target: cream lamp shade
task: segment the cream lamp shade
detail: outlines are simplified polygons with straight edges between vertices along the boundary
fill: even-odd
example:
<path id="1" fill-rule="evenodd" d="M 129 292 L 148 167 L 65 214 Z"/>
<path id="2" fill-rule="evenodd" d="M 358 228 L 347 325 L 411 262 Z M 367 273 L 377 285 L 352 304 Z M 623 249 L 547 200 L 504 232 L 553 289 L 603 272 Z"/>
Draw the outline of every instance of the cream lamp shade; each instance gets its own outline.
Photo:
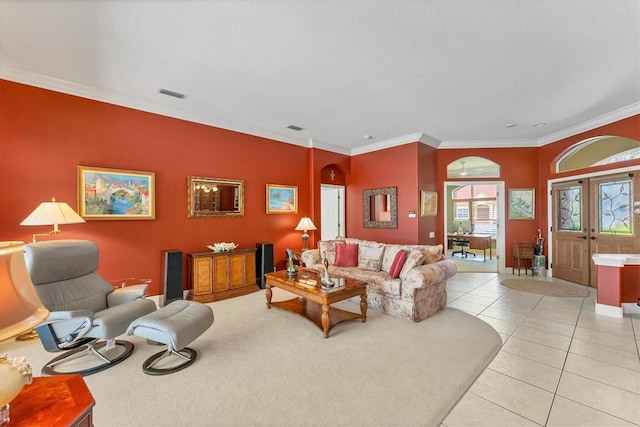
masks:
<path id="1" fill-rule="evenodd" d="M 0 341 L 11 338 L 32 329 L 44 321 L 49 316 L 49 312 L 42 304 L 33 285 L 27 269 L 24 257 L 24 242 L 0 242 L 0 303 L 3 307 L 0 311 Z"/>
<path id="2" fill-rule="evenodd" d="M 54 229 L 48 233 L 33 235 L 33 243 L 36 243 L 37 236 L 49 236 L 60 232 L 58 224 L 68 224 L 83 223 L 86 221 L 79 215 L 65 202 L 57 202 L 54 196 L 50 202 L 43 202 L 20 223 L 20 225 L 32 226 L 41 225 L 53 225 Z"/>
<path id="3" fill-rule="evenodd" d="M 313 224 L 312 220 L 308 217 L 303 217 L 298 224 L 295 229 L 297 231 L 303 231 L 302 237 L 303 245 L 302 251 L 308 250 L 308 242 L 309 236 L 307 233 L 308 230 L 317 230 L 316 226 Z"/>

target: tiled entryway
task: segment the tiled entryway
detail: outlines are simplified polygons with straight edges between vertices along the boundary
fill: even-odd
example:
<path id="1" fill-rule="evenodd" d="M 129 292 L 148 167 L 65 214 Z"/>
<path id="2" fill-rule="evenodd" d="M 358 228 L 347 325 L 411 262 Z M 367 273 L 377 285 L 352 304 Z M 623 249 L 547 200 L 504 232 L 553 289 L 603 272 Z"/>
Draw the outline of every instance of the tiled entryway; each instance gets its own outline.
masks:
<path id="1" fill-rule="evenodd" d="M 496 357 L 443 422 L 444 426 L 618 426 L 640 425 L 640 314 L 626 315 L 623 320 L 595 314 L 595 289 L 585 298 L 559 298 L 520 292 L 501 285 L 499 280 L 515 276 L 492 273 L 459 273 L 447 283 L 448 305 L 474 315 L 493 326 L 502 335 L 503 347 Z"/>

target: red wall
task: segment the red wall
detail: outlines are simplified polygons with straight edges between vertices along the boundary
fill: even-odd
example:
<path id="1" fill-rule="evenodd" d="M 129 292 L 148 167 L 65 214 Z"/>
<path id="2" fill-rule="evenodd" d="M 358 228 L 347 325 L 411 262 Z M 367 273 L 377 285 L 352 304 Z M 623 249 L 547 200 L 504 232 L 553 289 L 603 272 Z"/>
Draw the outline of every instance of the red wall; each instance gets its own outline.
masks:
<path id="1" fill-rule="evenodd" d="M 350 159 L 352 174 L 347 176 L 346 234 L 350 237 L 390 243 L 418 243 L 418 217 L 408 218 L 408 211 L 415 211 L 419 216 L 418 179 L 418 143 L 411 143 L 396 147 L 354 156 Z M 380 187 L 397 187 L 398 211 L 398 229 L 363 228 L 362 190 Z"/>
<path id="2" fill-rule="evenodd" d="M 313 214 L 311 217 L 318 230 L 310 233 L 309 248 L 316 248 L 321 235 L 320 230 L 322 226 L 321 221 L 321 208 L 320 204 L 321 196 L 321 184 L 325 184 L 342 185 L 346 187 L 346 176 L 351 173 L 351 156 L 340 154 L 320 149 L 315 148 L 310 150 L 310 186 L 313 190 L 312 206 L 310 210 Z M 330 169 L 336 169 L 333 182 L 328 172 L 325 168 Z M 349 198 L 345 190 L 345 207 L 349 201 Z"/>
<path id="3" fill-rule="evenodd" d="M 302 216 L 309 216 L 320 229 L 320 184 L 324 181 L 323 168 L 336 166 L 346 186 L 346 236 L 392 243 L 443 244 L 444 222 L 442 216 L 444 202 L 442 192 L 447 163 L 469 155 L 486 157 L 501 165 L 501 180 L 505 180 L 506 188 L 536 187 L 536 218 L 531 221 L 507 221 L 505 231 L 507 249 L 516 241 L 529 240 L 539 229 L 546 230 L 546 183 L 549 178 L 561 176 L 551 173 L 550 165 L 563 150 L 591 136 L 614 135 L 640 140 L 640 114 L 539 148 L 469 149 L 436 149 L 417 142 L 356 156 L 338 154 L 319 149 L 311 149 L 112 105 L 0 80 L 0 239 L 30 241 L 33 233 L 48 232 L 50 227 L 25 227 L 18 225 L 40 202 L 49 200 L 53 196 L 77 209 L 77 165 L 149 171 L 156 173 L 156 219 L 152 221 L 89 221 L 84 224 L 62 226 L 61 238 L 79 238 L 94 240 L 101 248 L 101 274 L 110 280 L 131 277 L 147 277 L 153 280 L 151 295 L 161 293 L 161 251 L 175 248 L 186 253 L 207 251 L 205 245 L 220 241 L 234 241 L 242 247 L 254 247 L 257 242 L 274 242 L 277 267 L 284 267 L 284 248 L 300 248 L 300 232 L 293 230 Z M 245 180 L 245 216 L 237 218 L 187 218 L 186 179 L 188 175 Z M 398 229 L 363 228 L 362 189 L 398 186 Z M 299 203 L 297 215 L 266 215 L 265 185 L 269 184 L 298 185 Z M 420 217 L 420 190 L 438 191 L 438 217 Z M 320 231 L 311 232 L 311 246 L 315 247 Z M 639 161 L 621 163 L 613 166 L 639 165 Z M 436 238 L 428 238 L 429 231 L 436 231 Z M 416 212 L 416 218 L 408 218 L 409 211 Z"/>
<path id="4" fill-rule="evenodd" d="M 636 165 L 640 165 L 640 160 L 621 162 L 611 165 L 590 168 L 588 170 L 577 170 L 569 172 L 559 173 L 555 173 L 555 163 L 558 157 L 564 153 L 567 149 L 578 143 L 587 139 L 599 136 L 615 136 L 626 137 L 640 142 L 640 115 L 636 115 L 631 117 L 597 128 L 563 139 L 552 144 L 545 145 L 539 149 L 538 161 L 540 166 L 540 171 L 539 180 L 536 186 L 541 189 L 540 193 L 548 193 L 547 180 L 559 178 L 566 176 L 574 176 L 583 173 L 592 173 L 598 171 Z M 541 221 L 541 226 L 543 230 L 547 230 L 549 226 L 546 215 L 548 203 L 546 196 L 537 202 L 544 216 Z"/>
<path id="5" fill-rule="evenodd" d="M 418 239 L 417 243 L 433 245 L 442 244 L 446 247 L 443 231 L 443 227 L 438 227 L 442 220 L 442 214 L 444 207 L 444 198 L 438 186 L 438 156 L 436 148 L 421 143 L 417 144 L 418 156 L 418 205 L 416 213 L 418 217 Z M 439 196 L 437 202 L 437 215 L 421 217 L 421 191 L 428 191 L 437 192 Z M 429 237 L 429 232 L 434 232 L 436 237 L 432 238 Z"/>
<path id="6" fill-rule="evenodd" d="M 445 181 L 457 181 L 457 179 L 447 179 L 446 166 L 457 159 L 468 156 L 480 156 L 491 160 L 500 165 L 500 177 L 491 180 L 505 181 L 505 189 L 508 193 L 509 188 L 538 188 L 538 148 L 534 147 L 525 148 L 480 148 L 471 150 L 467 149 L 446 149 L 438 150 L 437 154 L 439 167 L 438 172 L 438 189 L 441 194 Z M 532 236 L 537 235 L 537 229 L 542 225 L 542 216 L 546 216 L 546 211 L 541 210 L 540 200 L 544 197 L 539 190 L 535 194 L 536 199 L 535 220 L 506 220 L 505 229 L 505 244 L 508 252 L 516 241 L 532 241 Z M 441 236 L 444 231 L 444 222 L 439 220 L 438 229 Z M 506 265 L 511 266 L 511 259 L 507 256 Z M 474 179 L 465 179 L 462 181 L 474 181 Z M 487 181 L 487 179 L 479 179 L 476 181 Z"/>
<path id="7" fill-rule="evenodd" d="M 27 227 L 18 225 L 41 201 L 48 201 L 54 196 L 77 210 L 77 166 L 81 165 L 156 172 L 156 220 L 94 220 L 81 224 L 61 226 L 62 233 L 56 238 L 69 239 L 77 238 L 95 241 L 100 247 L 100 273 L 109 280 L 131 277 L 153 278 L 150 295 L 161 294 L 161 251 L 175 248 L 186 253 L 208 251 L 205 245 L 222 241 L 234 241 L 244 248 L 254 247 L 257 242 L 274 242 L 276 263 L 283 267 L 286 247 L 301 247 L 300 232 L 294 230 L 300 218 L 311 214 L 309 173 L 310 167 L 309 149 L 293 145 L 139 111 L 0 80 L 0 238 L 4 240 L 30 241 L 33 233 L 49 232 L 50 227 L 42 226 Z M 236 218 L 187 218 L 187 202 L 186 183 L 188 175 L 245 180 L 245 216 Z M 266 215 L 266 183 L 298 186 L 299 206 L 298 214 Z"/>

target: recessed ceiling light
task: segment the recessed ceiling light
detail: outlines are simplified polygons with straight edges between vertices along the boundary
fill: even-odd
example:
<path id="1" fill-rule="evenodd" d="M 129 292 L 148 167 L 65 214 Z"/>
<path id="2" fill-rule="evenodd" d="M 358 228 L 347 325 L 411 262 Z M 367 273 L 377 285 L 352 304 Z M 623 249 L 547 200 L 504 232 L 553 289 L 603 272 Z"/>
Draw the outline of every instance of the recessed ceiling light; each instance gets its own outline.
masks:
<path id="1" fill-rule="evenodd" d="M 291 125 L 287 126 L 287 128 L 292 130 L 299 131 L 304 130 L 304 128 L 294 125 Z"/>
<path id="2" fill-rule="evenodd" d="M 512 128 L 517 126 L 517 124 L 513 123 L 509 123 L 504 126 L 507 128 Z"/>
<path id="3" fill-rule="evenodd" d="M 181 99 L 185 99 L 187 96 L 187 95 L 177 92 L 161 88 L 159 90 L 160 95 L 161 94 L 162 94 Z"/>
<path id="4" fill-rule="evenodd" d="M 545 123 L 537 123 L 533 125 L 533 127 L 537 127 L 536 128 L 545 126 L 547 124 Z"/>
<path id="5" fill-rule="evenodd" d="M 363 138 L 366 139 L 373 139 L 373 136 L 369 135 L 364 135 Z"/>

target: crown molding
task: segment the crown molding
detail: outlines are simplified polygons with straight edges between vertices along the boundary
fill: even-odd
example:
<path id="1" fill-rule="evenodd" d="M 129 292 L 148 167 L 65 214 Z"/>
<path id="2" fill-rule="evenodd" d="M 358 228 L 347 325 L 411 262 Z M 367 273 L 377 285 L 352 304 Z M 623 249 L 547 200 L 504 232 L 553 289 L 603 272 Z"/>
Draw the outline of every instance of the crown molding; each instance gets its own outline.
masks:
<path id="1" fill-rule="evenodd" d="M 351 149 L 351 155 L 357 155 L 394 147 L 410 143 L 418 142 L 438 148 L 441 142 L 437 139 L 423 133 L 415 133 L 406 135 L 374 143 L 364 146 Z"/>
<path id="2" fill-rule="evenodd" d="M 526 147 L 539 147 L 538 140 L 532 139 L 523 139 L 519 140 L 467 140 L 443 141 L 439 148 L 442 149 L 467 149 L 490 148 L 503 148 Z"/>
<path id="3" fill-rule="evenodd" d="M 630 105 L 613 111 L 562 130 L 548 135 L 538 139 L 539 146 L 543 146 L 596 128 L 627 118 L 640 113 L 640 102 L 637 102 Z"/>
<path id="4" fill-rule="evenodd" d="M 128 108 L 210 126 L 263 138 L 305 147 L 309 147 L 311 141 L 307 138 L 297 137 L 250 126 L 239 123 L 223 120 L 195 113 L 178 107 L 115 93 L 53 77 L 43 75 L 14 67 L 0 65 L 0 78 L 6 80 L 71 95 Z M 179 103 L 183 100 L 167 100 L 171 102 Z"/>
<path id="5" fill-rule="evenodd" d="M 352 154 L 349 148 L 342 147 L 316 140 L 310 138 L 309 143 L 309 147 L 314 148 L 321 149 L 335 153 L 349 156 Z"/>
<path id="6" fill-rule="evenodd" d="M 0 62 L 0 78 L 6 80 L 102 102 L 210 126 L 272 140 L 309 148 L 317 148 L 345 155 L 357 155 L 411 143 L 418 142 L 440 149 L 457 149 L 539 147 L 627 118 L 640 113 L 640 101 L 538 139 L 516 140 L 460 140 L 442 141 L 420 132 L 394 138 L 351 149 L 316 140 L 289 135 L 195 113 L 175 106 L 123 95 L 57 78 L 36 73 Z M 175 99 L 175 104 L 183 101 Z"/>

